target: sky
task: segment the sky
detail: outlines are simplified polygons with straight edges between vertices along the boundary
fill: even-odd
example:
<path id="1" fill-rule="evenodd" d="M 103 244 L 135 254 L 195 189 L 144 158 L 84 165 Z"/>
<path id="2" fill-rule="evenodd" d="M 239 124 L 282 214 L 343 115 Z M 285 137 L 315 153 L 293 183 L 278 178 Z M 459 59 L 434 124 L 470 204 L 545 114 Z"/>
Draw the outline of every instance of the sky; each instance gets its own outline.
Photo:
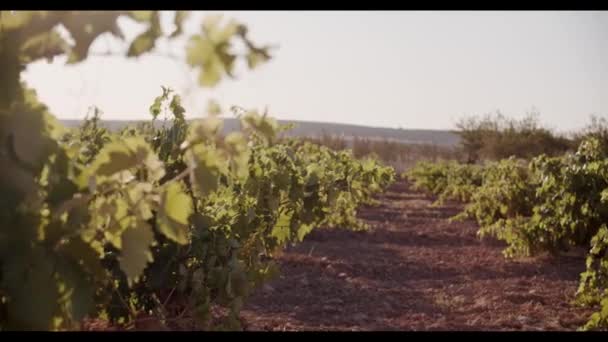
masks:
<path id="1" fill-rule="evenodd" d="M 95 105 L 103 111 L 106 119 L 149 119 L 148 107 L 161 91 L 161 85 L 170 86 L 183 96 L 189 118 L 202 116 L 208 99 L 215 99 L 226 107 L 233 105 L 263 110 L 266 106 L 273 117 L 283 119 L 346 123 L 381 127 L 404 128 L 452 129 L 459 118 L 499 111 L 510 117 L 520 118 L 530 111 L 538 111 L 543 124 L 558 131 L 569 131 L 581 128 L 588 123 L 591 115 L 608 117 L 608 12 L 516 11 L 501 12 L 463 11 L 442 12 L 394 11 L 231 11 L 223 13 L 226 18 L 234 18 L 248 25 L 251 37 L 256 43 L 277 45 L 270 62 L 252 71 L 241 68 L 235 80 L 225 80 L 215 89 L 200 89 L 195 86 L 196 75 L 185 64 L 160 56 L 147 56 L 130 60 L 118 57 L 91 56 L 86 62 L 73 66 L 65 66 L 65 57 L 56 58 L 52 63 L 41 61 L 28 66 L 23 77 L 58 118 L 83 118 L 90 106 Z M 125 51 L 128 44 L 102 36 L 91 47 L 92 52 Z M 144 29 L 125 18 L 120 22 L 128 39 Z M 205 13 L 194 13 L 187 23 L 186 32 L 196 33 Z M 160 53 L 184 54 L 179 41 L 172 47 L 165 44 L 158 47 Z M 172 18 L 167 13 L 162 23 L 169 26 Z"/>

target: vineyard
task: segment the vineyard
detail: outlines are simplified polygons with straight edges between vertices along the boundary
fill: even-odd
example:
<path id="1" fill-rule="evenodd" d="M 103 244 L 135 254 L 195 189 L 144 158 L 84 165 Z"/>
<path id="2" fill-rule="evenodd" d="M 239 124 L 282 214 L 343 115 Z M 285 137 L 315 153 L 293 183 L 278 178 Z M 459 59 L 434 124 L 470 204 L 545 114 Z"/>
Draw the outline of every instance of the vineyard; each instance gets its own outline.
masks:
<path id="1" fill-rule="evenodd" d="M 416 187 L 439 196 L 436 205 L 449 198 L 467 203 L 462 212 L 452 217 L 451 220 L 473 219 L 480 225 L 477 234 L 482 237 L 490 236 L 506 243 L 503 253 L 508 258 L 528 257 L 546 253 L 556 255 L 578 249 L 586 254 L 586 270 L 581 274 L 576 300 L 580 305 L 597 308 L 583 329 L 605 328 L 608 323 L 607 255 L 608 213 L 608 146 L 605 138 L 590 135 L 580 145 L 577 151 L 558 157 L 538 156 L 528 162 L 511 158 L 479 165 L 451 163 L 420 163 L 404 176 L 413 181 Z"/>
<path id="2" fill-rule="evenodd" d="M 0 330 L 161 330 L 469 329 L 507 329 L 534 326 L 530 320 L 518 325 L 484 316 L 476 309 L 493 306 L 470 301 L 476 290 L 497 303 L 504 302 L 498 283 L 514 291 L 540 291 L 545 304 L 529 309 L 526 300 L 491 309 L 510 317 L 524 311 L 537 316 L 541 329 L 604 329 L 608 327 L 608 133 L 578 136 L 574 152 L 570 141 L 551 138 L 546 131 L 530 137 L 559 147 L 519 159 L 513 157 L 466 163 L 457 160 L 421 161 L 400 176 L 390 162 L 412 162 L 405 156 L 417 150 L 422 155 L 435 151 L 445 160 L 453 151 L 355 139 L 355 153 L 337 138 L 305 139 L 285 135 L 292 127 L 281 125 L 266 112 L 209 102 L 205 115 L 192 120 L 177 92 L 164 86 L 148 108 L 149 120 L 113 131 L 102 125 L 102 112 L 96 109 L 77 127 L 65 128 L 21 77 L 28 64 L 64 56 L 68 65 L 86 62 L 92 42 L 106 34 L 128 44 L 122 57 L 133 59 L 150 53 L 159 45 L 175 43 L 179 37 L 186 41 L 185 62 L 198 77 L 199 86 L 210 88 L 233 76 L 238 61 L 251 70 L 272 60 L 272 48 L 252 42 L 245 24 L 215 16 L 206 17 L 197 34 L 187 35 L 182 28 L 189 12 L 174 12 L 170 31 L 162 25 L 159 11 L 23 12 L 1 11 L 0 20 Z M 128 42 L 118 23 L 126 18 L 147 28 Z M 546 254 L 555 260 L 572 251 L 581 253 L 582 263 L 568 261 L 558 267 L 537 256 Z M 232 115 L 239 120 L 240 130 L 222 134 L 223 115 Z M 580 277 L 571 307 L 564 295 L 573 289 L 572 277 Z M 543 319 L 567 310 L 563 321 L 544 324 Z M 467 151 L 470 156 L 501 155 L 487 150 Z M 55 30 L 59 25 L 69 33 L 69 40 Z M 423 301 L 431 295 L 438 310 Z M 539 261 L 511 267 L 522 259 Z M 504 140 L 494 140 L 493 146 L 505 147 Z M 480 272 L 480 264 L 497 269 Z M 465 133 L 476 140 L 475 128 Z M 483 292 L 483 281 L 494 282 Z M 488 239 L 502 244 L 487 246 Z"/>

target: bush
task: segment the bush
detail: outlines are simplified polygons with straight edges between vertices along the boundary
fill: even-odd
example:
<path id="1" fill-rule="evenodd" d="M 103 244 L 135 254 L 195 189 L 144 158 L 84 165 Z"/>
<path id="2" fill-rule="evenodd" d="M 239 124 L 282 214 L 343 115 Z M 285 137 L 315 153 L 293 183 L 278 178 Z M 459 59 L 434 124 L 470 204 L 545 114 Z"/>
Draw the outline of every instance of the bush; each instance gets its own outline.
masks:
<path id="1" fill-rule="evenodd" d="M 404 177 L 413 182 L 414 188 L 424 190 L 438 196 L 436 204 L 440 204 L 449 199 L 467 202 L 482 183 L 482 173 L 483 169 L 481 165 L 462 164 L 455 161 L 444 161 L 435 163 L 426 161 L 420 161 L 411 169 L 404 173 Z"/>
<path id="2" fill-rule="evenodd" d="M 458 132 L 461 137 L 461 146 L 469 163 L 473 163 L 484 159 L 497 160 L 512 157 L 528 159 L 543 154 L 551 156 L 560 155 L 570 150 L 575 146 L 573 142 L 565 137 L 558 136 L 547 129 L 541 127 L 538 118 L 538 114 L 533 113 L 520 120 L 507 118 L 498 112 L 496 115 L 488 115 L 481 117 L 470 117 L 462 119 L 457 123 Z"/>

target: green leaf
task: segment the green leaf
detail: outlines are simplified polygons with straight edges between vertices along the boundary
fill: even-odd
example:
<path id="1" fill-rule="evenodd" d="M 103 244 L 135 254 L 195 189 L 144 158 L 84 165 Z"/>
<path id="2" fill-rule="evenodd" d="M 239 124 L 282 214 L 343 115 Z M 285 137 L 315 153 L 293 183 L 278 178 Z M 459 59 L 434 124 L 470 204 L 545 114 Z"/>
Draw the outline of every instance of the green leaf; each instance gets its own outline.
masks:
<path id="1" fill-rule="evenodd" d="M 188 43 L 187 49 L 187 62 L 190 66 L 201 68 L 199 76 L 199 84 L 204 87 L 212 87 L 218 84 L 221 79 L 225 74 L 232 77 L 232 72 L 237 56 L 230 52 L 230 41 L 238 32 L 240 25 L 234 21 L 230 21 L 223 29 L 218 25 L 222 16 L 211 16 L 206 18 L 203 24 L 203 34 L 193 36 Z"/>
<path id="2" fill-rule="evenodd" d="M 136 221 L 135 225 L 126 230 L 122 235 L 122 247 L 119 261 L 121 269 L 125 274 L 130 286 L 137 281 L 145 269 L 148 263 L 153 261 L 153 257 L 150 248 L 154 241 L 154 234 L 151 227 L 145 221 Z"/>
<path id="3" fill-rule="evenodd" d="M 19 161 L 24 163 L 33 168 L 40 168 L 46 160 L 57 144 L 52 138 L 51 133 L 53 122 L 50 116 L 34 109 L 22 108 L 18 108 L 11 117 L 7 126 L 9 137 L 12 138 L 12 145 L 15 155 Z"/>
<path id="4" fill-rule="evenodd" d="M 0 170 L 0 186 L 5 192 L 3 196 L 8 196 L 8 194 L 12 193 L 17 195 L 19 199 L 23 199 L 36 196 L 39 187 L 36 178 L 34 174 L 26 171 L 14 161 L 10 160 L 8 161 L 4 161 L 3 166 Z"/>
<path id="5" fill-rule="evenodd" d="M 320 165 L 316 164 L 311 164 L 306 167 L 307 172 L 306 185 L 309 186 L 314 186 L 318 184 L 320 179 L 320 175 L 322 172 Z"/>
<path id="6" fill-rule="evenodd" d="M 233 19 L 229 20 L 223 28 L 222 28 L 220 24 L 222 20 L 223 16 L 221 13 L 216 15 L 212 15 L 206 16 L 203 20 L 202 28 L 204 33 L 213 41 L 217 43 L 221 43 L 229 41 L 232 37 L 236 35 L 240 26 L 240 25 L 237 21 Z"/>
<path id="7" fill-rule="evenodd" d="M 3 261 L 1 288 L 6 292 L 8 299 L 6 306 L 8 313 L 8 328 L 18 330 L 49 330 L 52 325 L 52 319 L 58 308 L 58 290 L 54 279 L 52 259 L 37 248 L 30 253 L 22 255 L 14 253 L 8 259 Z"/>
<path id="8" fill-rule="evenodd" d="M 183 31 L 183 24 L 184 20 L 186 20 L 189 15 L 189 11 L 176 11 L 174 18 L 174 25 L 176 26 L 175 30 L 171 33 L 170 38 L 173 38 L 179 36 Z"/>
<path id="9" fill-rule="evenodd" d="M 110 207 L 110 222 L 104 232 L 104 236 L 115 248 L 120 249 L 122 248 L 122 239 L 121 237 L 124 231 L 132 226 L 136 222 L 137 218 L 129 214 L 129 205 L 125 198 L 119 197 L 113 197 L 113 201 L 108 203 L 107 207 Z"/>
<path id="10" fill-rule="evenodd" d="M 162 196 L 161 203 L 161 208 L 158 214 L 158 226 L 160 231 L 168 238 L 180 244 L 187 244 L 189 240 L 189 218 L 193 211 L 193 205 L 190 197 L 183 189 L 182 184 L 175 182 L 171 182 L 167 187 Z"/>
<path id="11" fill-rule="evenodd" d="M 69 51 L 69 47 L 66 41 L 55 31 L 50 31 L 39 34 L 28 39 L 21 45 L 21 55 L 22 53 L 24 63 L 30 63 L 39 59 L 44 58 L 48 59 L 49 61 L 54 57 L 65 53 Z"/>
<path id="12" fill-rule="evenodd" d="M 103 157 L 102 153 L 107 153 L 106 161 L 102 161 L 100 157 L 96 160 L 101 162 L 92 164 L 98 166 L 96 170 L 96 174 L 102 176 L 111 176 L 121 171 L 130 169 L 138 165 L 138 161 L 134 154 L 127 148 L 121 145 L 116 145 L 112 146 L 110 144 L 107 149 L 103 150 L 99 155 Z"/>
<path id="13" fill-rule="evenodd" d="M 171 102 L 169 106 L 175 118 L 179 120 L 185 120 L 184 114 L 185 110 L 181 104 L 181 97 L 178 95 L 174 95 Z"/>
<path id="14" fill-rule="evenodd" d="M 251 70 L 255 68 L 261 64 L 270 60 L 270 56 L 267 53 L 259 51 L 253 50 L 248 53 L 246 57 L 247 59 L 248 66 Z"/>
<path id="15" fill-rule="evenodd" d="M 151 21 L 154 15 L 155 11 L 129 11 L 129 16 L 135 20 L 139 22 L 147 22 Z"/>
<path id="16" fill-rule="evenodd" d="M 304 237 L 313 230 L 314 226 L 311 225 L 301 224 L 297 230 L 297 237 L 299 242 L 303 241 Z"/>
<path id="17" fill-rule="evenodd" d="M 78 183 L 82 188 L 86 188 L 89 183 L 89 177 L 94 176 L 110 177 L 120 172 L 133 168 L 142 164 L 149 166 L 154 166 L 155 177 L 164 172 L 160 163 L 151 148 L 143 137 L 128 137 L 108 143 L 101 149 L 95 159 L 91 164 L 79 177 Z"/>
<path id="18" fill-rule="evenodd" d="M 153 118 L 154 119 L 156 119 L 160 113 L 161 111 L 162 100 L 162 96 L 157 96 L 159 97 L 156 97 L 153 103 L 149 108 L 149 111 Z"/>
<path id="19" fill-rule="evenodd" d="M 240 119 L 243 126 L 247 129 L 252 130 L 260 134 L 263 138 L 269 142 L 273 142 L 275 138 L 278 131 L 279 127 L 278 123 L 272 118 L 268 117 L 265 115 L 260 115 L 254 111 L 250 111 Z"/>
<path id="20" fill-rule="evenodd" d="M 340 191 L 339 191 L 332 187 L 333 188 L 329 188 L 327 194 L 327 202 L 330 207 L 333 207 L 335 204 L 337 199 L 340 194 Z"/>
<path id="21" fill-rule="evenodd" d="M 191 182 L 195 191 L 199 196 L 204 197 L 218 189 L 220 176 L 225 172 L 225 167 L 221 156 L 216 150 L 204 145 L 196 145 L 191 152 L 191 166 L 193 169 L 190 174 Z"/>
<path id="22" fill-rule="evenodd" d="M 149 25 L 148 29 L 136 37 L 131 44 L 126 55 L 129 57 L 136 57 L 152 50 L 155 46 L 156 41 L 162 34 L 162 30 L 160 24 L 160 19 L 158 11 L 153 11 L 150 13 L 143 13 L 135 14 L 142 21 L 148 21 Z"/>
<path id="23" fill-rule="evenodd" d="M 220 81 L 222 77 L 223 68 L 222 65 L 214 61 L 215 62 L 208 63 L 201 71 L 199 75 L 199 84 L 203 87 L 213 87 L 217 85 Z"/>
<path id="24" fill-rule="evenodd" d="M 271 232 L 271 236 L 275 238 L 279 244 L 282 244 L 290 239 L 291 235 L 290 225 L 292 217 L 292 213 L 282 213 L 277 220 L 277 221 Z"/>
<path id="25" fill-rule="evenodd" d="M 190 145 L 194 145 L 200 143 L 213 142 L 222 129 L 223 125 L 223 121 L 221 119 L 214 117 L 209 117 L 194 121 L 188 133 L 187 142 L 186 146 Z"/>
<path id="26" fill-rule="evenodd" d="M 608 318 L 608 298 L 604 298 L 601 302 L 601 309 L 600 314 L 604 319 Z"/>
<path id="27" fill-rule="evenodd" d="M 608 204 L 608 188 L 604 189 L 601 193 L 601 201 L 606 204 Z"/>
<path id="28" fill-rule="evenodd" d="M 230 158 L 231 156 L 231 167 L 235 175 L 240 179 L 245 179 L 248 175 L 248 163 L 250 154 L 245 137 L 239 132 L 231 132 L 226 136 L 224 140 L 225 144 L 225 151 Z"/>
<path id="29" fill-rule="evenodd" d="M 78 265 L 79 265 L 88 273 L 96 278 L 101 280 L 105 278 L 106 272 L 100 261 L 104 254 L 102 254 L 81 238 L 77 236 L 69 240 L 58 248 L 62 256 L 64 256 L 70 259 Z"/>
<path id="30" fill-rule="evenodd" d="M 173 91 L 169 88 L 165 88 L 167 87 L 162 86 L 162 93 L 161 95 L 156 97 L 154 100 L 153 104 L 150 106 L 149 111 L 155 120 L 160 113 L 162 108 L 162 103 L 167 100 L 168 100 L 169 94 Z"/>
<path id="31" fill-rule="evenodd" d="M 113 142 L 105 145 L 88 168 L 88 172 L 83 174 L 89 175 L 110 176 L 121 171 L 126 170 L 138 165 L 138 162 L 131 150 L 124 144 L 120 142 Z"/>
<path id="32" fill-rule="evenodd" d="M 85 273 L 75 264 L 61 260 L 56 266 L 59 276 L 58 283 L 59 283 L 61 303 L 65 306 L 71 317 L 74 321 L 78 322 L 93 311 L 94 307 L 94 297 L 95 293 L 92 282 L 88 281 Z"/>
<path id="33" fill-rule="evenodd" d="M 122 13 L 118 11 L 98 11 L 82 12 L 76 11 L 64 14 L 61 19 L 63 26 L 67 29 L 75 43 L 69 54 L 67 63 L 72 64 L 80 62 L 86 59 L 88 55 L 88 50 L 91 45 L 98 37 L 104 33 L 110 33 L 118 37 L 122 37 L 122 33 L 117 24 L 117 19 Z"/>
<path id="34" fill-rule="evenodd" d="M 247 142 L 245 138 L 241 132 L 230 132 L 225 138 L 225 142 L 228 154 L 232 156 L 238 155 L 247 152 Z"/>
<path id="35" fill-rule="evenodd" d="M 143 162 L 147 170 L 148 176 L 148 180 L 152 182 L 156 181 L 160 181 L 165 175 L 165 170 L 163 162 L 159 158 L 153 151 L 149 151 Z"/>
<path id="36" fill-rule="evenodd" d="M 194 35 L 189 39 L 186 49 L 186 61 L 189 65 L 194 67 L 206 65 L 213 56 L 214 52 L 214 47 L 211 41 L 199 35 Z"/>
<path id="37" fill-rule="evenodd" d="M 153 217 L 152 209 L 149 198 L 153 191 L 152 184 L 148 183 L 138 183 L 131 187 L 127 190 L 127 194 L 129 198 L 130 202 L 134 204 L 135 208 L 132 208 L 132 211 L 137 215 L 139 219 L 147 220 Z"/>
<path id="38" fill-rule="evenodd" d="M 155 42 L 157 38 L 153 30 L 147 30 L 141 34 L 136 37 L 129 47 L 127 54 L 127 57 L 136 57 L 141 55 L 152 50 L 155 46 Z"/>

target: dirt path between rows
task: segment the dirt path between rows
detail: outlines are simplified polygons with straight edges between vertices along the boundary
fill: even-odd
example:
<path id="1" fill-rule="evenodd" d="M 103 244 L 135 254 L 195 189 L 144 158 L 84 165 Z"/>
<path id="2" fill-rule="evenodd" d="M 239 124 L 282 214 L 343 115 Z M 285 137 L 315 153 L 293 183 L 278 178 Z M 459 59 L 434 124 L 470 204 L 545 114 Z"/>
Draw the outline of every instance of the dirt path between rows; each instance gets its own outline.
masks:
<path id="1" fill-rule="evenodd" d="M 288 249 L 279 259 L 281 275 L 250 297 L 241 315 L 245 330 L 575 330 L 587 320 L 590 311 L 576 307 L 571 303 L 585 262 L 582 257 L 538 257 L 525 260 L 506 260 L 501 253 L 505 245 L 497 241 L 480 241 L 476 236 L 477 227 L 474 222 L 449 222 L 448 218 L 459 212 L 461 205 L 453 202 L 440 207 L 430 207 L 433 198 L 410 189 L 408 184 L 401 181 L 392 186 L 388 192 L 378 198 L 381 202 L 379 207 L 361 209 L 359 216 L 376 228 L 368 232 L 351 232 L 343 230 L 319 230 L 312 233 L 299 245 Z"/>

